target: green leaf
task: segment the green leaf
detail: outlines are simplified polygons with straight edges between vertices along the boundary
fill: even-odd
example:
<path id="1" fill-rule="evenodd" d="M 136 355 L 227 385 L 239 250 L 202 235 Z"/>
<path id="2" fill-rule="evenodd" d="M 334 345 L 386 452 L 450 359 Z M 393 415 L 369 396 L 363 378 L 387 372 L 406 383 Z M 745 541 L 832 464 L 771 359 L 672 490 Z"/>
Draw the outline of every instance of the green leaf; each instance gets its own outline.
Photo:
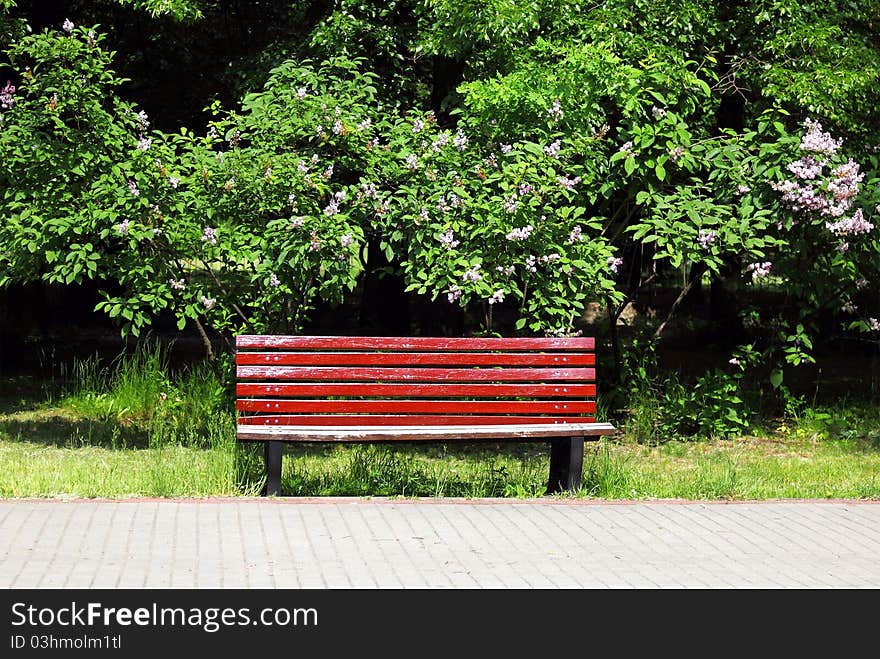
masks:
<path id="1" fill-rule="evenodd" d="M 774 389 L 778 388 L 782 384 L 783 378 L 783 373 L 781 369 L 774 369 L 770 374 L 770 383 Z"/>

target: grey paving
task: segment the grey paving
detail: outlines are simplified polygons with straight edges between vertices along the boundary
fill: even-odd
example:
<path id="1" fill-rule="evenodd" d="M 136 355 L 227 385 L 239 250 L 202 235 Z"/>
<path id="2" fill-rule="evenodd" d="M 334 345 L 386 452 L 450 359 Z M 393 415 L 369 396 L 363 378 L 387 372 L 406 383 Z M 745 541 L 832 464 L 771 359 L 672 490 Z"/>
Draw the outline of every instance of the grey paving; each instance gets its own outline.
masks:
<path id="1" fill-rule="evenodd" d="M 880 502 L 842 501 L 794 501 L 726 503 L 684 502 L 607 502 L 552 500 L 508 500 L 215 499 L 209 500 L 128 500 L 122 501 L 0 500 L 0 588 L 10 588 L 548 588 L 880 588 Z"/>

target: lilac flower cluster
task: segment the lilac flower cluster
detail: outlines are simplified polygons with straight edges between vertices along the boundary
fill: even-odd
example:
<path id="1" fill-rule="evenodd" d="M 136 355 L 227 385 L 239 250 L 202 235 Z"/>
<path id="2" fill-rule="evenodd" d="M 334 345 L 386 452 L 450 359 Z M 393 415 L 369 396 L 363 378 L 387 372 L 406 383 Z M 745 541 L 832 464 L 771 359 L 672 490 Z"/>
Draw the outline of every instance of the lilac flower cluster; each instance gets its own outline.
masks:
<path id="1" fill-rule="evenodd" d="M 445 248 L 449 250 L 456 248 L 461 242 L 455 239 L 453 230 L 451 228 L 439 235 L 438 239 Z"/>
<path id="2" fill-rule="evenodd" d="M 877 318 L 869 317 L 868 322 L 871 330 L 876 332 L 880 331 L 880 322 Z"/>
<path id="3" fill-rule="evenodd" d="M 667 113 L 665 109 L 656 106 L 652 106 L 651 112 L 654 118 L 658 120 L 664 118 Z"/>
<path id="4" fill-rule="evenodd" d="M 458 129 L 456 135 L 453 139 L 453 146 L 460 151 L 464 151 L 466 148 L 468 143 L 468 139 L 461 129 Z"/>
<path id="5" fill-rule="evenodd" d="M 336 216 L 340 211 L 340 204 L 346 199 L 346 194 L 344 190 L 338 190 L 331 199 L 328 204 L 323 210 L 324 214 L 328 217 Z"/>
<path id="6" fill-rule="evenodd" d="M 130 192 L 134 197 L 140 197 L 140 192 L 135 181 L 130 179 L 128 182 L 128 188 Z"/>
<path id="7" fill-rule="evenodd" d="M 685 149 L 681 146 L 677 146 L 669 151 L 669 154 L 672 161 L 675 162 L 685 153 Z"/>
<path id="8" fill-rule="evenodd" d="M 204 242 L 207 242 L 212 245 L 218 244 L 216 229 L 212 227 L 207 226 L 203 228 L 203 233 L 200 239 Z"/>
<path id="9" fill-rule="evenodd" d="M 67 33 L 71 33 L 75 26 L 73 22 L 69 19 L 65 19 L 62 25 L 62 29 Z"/>
<path id="10" fill-rule="evenodd" d="M 178 279 L 180 280 L 169 279 L 168 282 L 170 287 L 175 290 L 184 290 L 186 287 L 184 279 Z"/>
<path id="11" fill-rule="evenodd" d="M 492 293 L 491 298 L 488 298 L 488 304 L 492 305 L 503 302 L 505 293 L 504 289 L 499 289 Z"/>
<path id="12" fill-rule="evenodd" d="M 120 223 L 116 225 L 116 230 L 120 235 L 124 236 L 128 234 L 130 229 L 130 220 L 126 219 Z"/>
<path id="13" fill-rule="evenodd" d="M 698 234 L 697 241 L 703 249 L 708 249 L 709 245 L 713 244 L 715 240 L 716 236 L 716 232 L 712 230 L 701 229 Z"/>
<path id="14" fill-rule="evenodd" d="M 633 150 L 633 141 L 627 141 L 619 148 L 619 152 L 625 154 L 626 158 L 635 157 L 639 155 L 639 153 Z"/>
<path id="15" fill-rule="evenodd" d="M 309 249 L 316 252 L 321 251 L 322 247 L 322 243 L 315 231 L 312 231 L 310 235 L 310 240 Z"/>
<path id="16" fill-rule="evenodd" d="M 171 188 L 175 189 L 178 187 L 180 180 L 178 177 L 170 176 L 168 180 L 169 184 Z"/>
<path id="17" fill-rule="evenodd" d="M 215 307 L 216 303 L 216 298 L 210 298 L 202 294 L 199 299 L 202 305 L 206 311 L 209 311 Z"/>
<path id="18" fill-rule="evenodd" d="M 476 264 L 468 269 L 463 273 L 462 278 L 465 281 L 471 281 L 475 282 L 482 279 L 481 268 L 481 264 Z"/>
<path id="19" fill-rule="evenodd" d="M 406 166 L 409 171 L 414 171 L 419 168 L 418 156 L 414 154 L 410 154 L 405 157 Z"/>
<path id="20" fill-rule="evenodd" d="M 14 94 L 17 88 L 8 81 L 0 93 L 0 109 L 10 109 L 15 103 Z"/>
<path id="21" fill-rule="evenodd" d="M 460 299 L 462 294 L 462 291 L 459 286 L 455 285 L 451 285 L 447 293 L 447 298 L 449 303 L 453 303 Z"/>
<path id="22" fill-rule="evenodd" d="M 552 158 L 558 158 L 561 148 L 561 140 L 557 139 L 551 144 L 543 148 L 545 155 Z"/>
<path id="23" fill-rule="evenodd" d="M 799 212 L 809 212 L 832 217 L 841 217 L 850 209 L 859 191 L 859 186 L 865 175 L 859 171 L 859 165 L 850 159 L 847 163 L 839 166 L 832 171 L 832 178 L 813 184 L 811 177 L 818 177 L 825 163 L 820 163 L 807 156 L 789 166 L 789 170 L 794 172 L 800 180 L 787 180 L 780 183 L 774 182 L 770 186 L 781 194 L 782 201 L 793 210 Z"/>
<path id="24" fill-rule="evenodd" d="M 528 239 L 532 233 L 534 228 L 533 225 L 529 224 L 519 228 L 515 228 L 505 235 L 508 241 L 523 241 Z"/>
<path id="25" fill-rule="evenodd" d="M 874 225 L 865 219 L 862 209 L 857 209 L 851 217 L 845 218 L 832 223 L 826 223 L 826 228 L 833 234 L 837 236 L 845 236 L 866 234 L 874 229 Z"/>
<path id="26" fill-rule="evenodd" d="M 583 240 L 582 229 L 581 225 L 576 225 L 570 234 L 568 240 L 567 239 L 568 244 L 573 244 L 582 240 Z"/>
<path id="27" fill-rule="evenodd" d="M 269 281 L 269 285 L 275 287 L 279 286 L 281 282 L 275 273 L 271 273 L 270 276 Z"/>
<path id="28" fill-rule="evenodd" d="M 505 266 L 497 266 L 495 270 L 505 276 L 512 276 L 515 272 L 516 269 L 514 265 L 509 265 Z"/>
<path id="29" fill-rule="evenodd" d="M 800 150 L 830 155 L 835 154 L 842 144 L 842 140 L 835 140 L 828 132 L 823 132 L 821 123 L 807 118 L 804 123 L 807 132 L 802 138 L 800 146 Z"/>
<path id="30" fill-rule="evenodd" d="M 619 267 L 623 264 L 623 259 L 611 256 L 607 258 L 606 263 L 609 270 L 613 273 L 617 273 Z"/>
<path id="31" fill-rule="evenodd" d="M 143 151 L 147 151 L 151 147 L 152 141 L 150 138 L 140 135 L 138 141 L 137 145 L 137 149 Z"/>
<path id="32" fill-rule="evenodd" d="M 820 174 L 825 164 L 825 161 L 820 162 L 811 155 L 806 155 L 798 160 L 788 164 L 787 169 L 794 174 L 796 178 L 803 180 L 813 180 Z"/>
<path id="33" fill-rule="evenodd" d="M 446 132 L 441 132 L 433 142 L 432 145 L 432 149 L 436 152 L 440 152 L 442 148 L 448 144 L 449 140 L 449 134 Z"/>
<path id="34" fill-rule="evenodd" d="M 567 174 L 557 179 L 560 186 L 567 190 L 572 190 L 575 186 L 581 182 L 581 177 L 569 178 Z"/>
<path id="35" fill-rule="evenodd" d="M 747 271 L 751 272 L 753 281 L 759 278 L 762 278 L 768 276 L 771 270 L 772 266 L 771 262 L 757 262 L 747 265 Z"/>
<path id="36" fill-rule="evenodd" d="M 420 118 L 413 121 L 412 132 L 414 134 L 419 134 L 424 130 L 425 126 L 425 122 Z"/>
<path id="37" fill-rule="evenodd" d="M 552 104 L 551 108 L 548 110 L 547 115 L 549 118 L 555 122 L 561 121 L 564 117 L 564 113 L 562 109 L 560 99 L 555 99 Z"/>

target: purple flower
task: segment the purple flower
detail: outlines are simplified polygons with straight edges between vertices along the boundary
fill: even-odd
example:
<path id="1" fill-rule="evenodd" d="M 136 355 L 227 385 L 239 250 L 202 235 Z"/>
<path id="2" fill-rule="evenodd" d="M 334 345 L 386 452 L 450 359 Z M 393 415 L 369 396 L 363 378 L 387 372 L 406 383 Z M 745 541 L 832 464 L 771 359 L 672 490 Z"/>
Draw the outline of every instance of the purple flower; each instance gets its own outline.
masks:
<path id="1" fill-rule="evenodd" d="M 561 103 L 559 99 L 555 99 L 550 109 L 548 110 L 547 115 L 550 119 L 556 122 L 561 121 L 564 116 L 564 113 L 561 107 Z"/>
<path id="2" fill-rule="evenodd" d="M 842 219 L 833 223 L 826 223 L 826 228 L 833 234 L 837 236 L 852 236 L 869 233 L 873 230 L 874 225 L 865 219 L 862 209 L 857 209 L 852 217 Z"/>
<path id="3" fill-rule="evenodd" d="M 468 269 L 463 273 L 462 278 L 465 281 L 471 281 L 476 282 L 483 278 L 480 272 L 481 268 L 481 264 L 476 264 Z"/>
<path id="4" fill-rule="evenodd" d="M 346 248 L 350 246 L 352 242 L 353 238 L 353 233 L 349 232 L 344 234 L 340 237 L 340 243 L 341 247 Z"/>
<path id="5" fill-rule="evenodd" d="M 567 190 L 572 190 L 577 184 L 581 182 L 581 177 L 576 177 L 573 179 L 569 178 L 567 175 L 562 177 L 558 177 L 558 182 L 560 186 Z"/>
<path id="6" fill-rule="evenodd" d="M 453 303 L 460 299 L 462 294 L 462 291 L 459 286 L 455 285 L 451 285 L 447 293 L 447 298 L 449 303 Z"/>
<path id="7" fill-rule="evenodd" d="M 512 276 L 515 272 L 516 268 L 512 264 L 507 266 L 497 266 L 495 270 L 505 276 Z"/>
<path id="8" fill-rule="evenodd" d="M 335 135 L 342 135 L 345 131 L 344 125 L 342 121 L 337 119 L 334 123 L 332 130 Z"/>
<path id="9" fill-rule="evenodd" d="M 454 233 L 452 229 L 448 229 L 445 233 L 441 234 L 438 239 L 441 243 L 447 249 L 453 249 L 459 245 L 460 241 L 454 239 Z"/>
<path id="10" fill-rule="evenodd" d="M 527 256 L 524 264 L 525 268 L 528 272 L 537 273 L 537 268 L 536 264 L 537 262 L 537 257 L 531 254 Z"/>
<path id="11" fill-rule="evenodd" d="M 168 180 L 170 187 L 175 188 L 175 189 L 178 187 L 180 180 L 179 178 L 171 176 Z"/>
<path id="12" fill-rule="evenodd" d="M 413 122 L 412 133 L 415 134 L 421 133 L 425 126 L 425 122 L 421 119 L 417 119 Z"/>
<path id="13" fill-rule="evenodd" d="M 497 289 L 488 300 L 488 304 L 492 305 L 503 302 L 505 293 L 503 289 Z"/>
<path id="14" fill-rule="evenodd" d="M 729 360 L 729 362 L 730 364 L 739 366 L 741 363 L 739 359 L 735 357 L 734 357 Z"/>
<path id="15" fill-rule="evenodd" d="M 876 331 L 874 332 L 880 331 L 880 320 L 879 322 L 877 318 L 870 317 L 872 318 L 868 318 L 868 322 L 870 327 L 872 331 Z"/>
<path id="16" fill-rule="evenodd" d="M 583 240 L 582 229 L 580 225 L 576 225 L 573 230 L 572 230 L 568 239 L 568 244 L 573 244 L 582 240 Z"/>
<path id="17" fill-rule="evenodd" d="M 201 238 L 202 241 L 210 243 L 212 245 L 217 245 L 218 241 L 216 233 L 216 229 L 211 227 L 205 227 L 203 230 L 203 234 Z"/>
<path id="18" fill-rule="evenodd" d="M 302 100 L 306 96 L 308 92 L 307 88 L 303 87 L 301 87 L 297 90 L 296 95 L 296 97 L 300 100 Z"/>
<path id="19" fill-rule="evenodd" d="M 607 258 L 606 262 L 607 266 L 612 273 L 617 273 L 619 267 L 623 262 L 622 258 L 617 258 L 612 256 Z"/>
<path id="20" fill-rule="evenodd" d="M 753 281 L 759 278 L 762 278 L 768 276 L 771 270 L 772 266 L 771 262 L 764 262 L 762 263 L 756 262 L 747 266 L 747 271 L 751 272 Z"/>
<path id="21" fill-rule="evenodd" d="M 126 219 L 120 223 L 116 225 L 116 229 L 119 234 L 123 236 L 128 235 L 130 228 L 130 220 Z"/>
<path id="22" fill-rule="evenodd" d="M 664 118 L 667 114 L 665 110 L 654 105 L 651 110 L 653 117 L 658 120 Z"/>
<path id="23" fill-rule="evenodd" d="M 697 241 L 703 249 L 708 249 L 709 245 L 713 244 L 716 237 L 716 234 L 714 230 L 709 230 L 701 229 L 697 238 Z"/>
<path id="24" fill-rule="evenodd" d="M 453 146 L 460 151 L 464 151 L 466 148 L 468 143 L 468 139 L 461 129 L 458 129 L 456 135 L 453 139 Z"/>
<path id="25" fill-rule="evenodd" d="M 512 150 L 512 145 L 508 144 L 500 144 L 500 149 L 503 154 L 509 154 Z"/>
<path id="26" fill-rule="evenodd" d="M 207 297 L 203 295 L 200 297 L 200 301 L 207 312 L 213 309 L 216 304 L 216 299 Z"/>
<path id="27" fill-rule="evenodd" d="M 534 228 L 533 225 L 529 224 L 523 227 L 512 229 L 506 236 L 507 241 L 526 241 L 532 233 Z"/>
<path id="28" fill-rule="evenodd" d="M 685 149 L 681 146 L 677 146 L 669 151 L 670 157 L 674 163 L 685 153 Z"/>
<path id="29" fill-rule="evenodd" d="M 320 240 L 317 235 L 317 233 L 313 231 L 310 236 L 310 243 L 309 247 L 310 251 L 314 251 L 316 252 L 321 250 L 322 244 Z"/>
<path id="30" fill-rule="evenodd" d="M 270 276 L 269 281 L 269 285 L 275 287 L 279 286 L 281 282 L 275 273 L 271 273 Z"/>
<path id="31" fill-rule="evenodd" d="M 788 164 L 787 169 L 794 174 L 796 178 L 804 180 L 811 180 L 816 178 L 821 172 L 825 163 L 817 160 L 812 155 L 806 155 L 798 160 Z"/>
<path id="32" fill-rule="evenodd" d="M 15 103 L 15 99 L 13 95 L 17 88 L 8 81 L 0 94 L 0 109 L 10 109 Z"/>
<path id="33" fill-rule="evenodd" d="M 449 143 L 449 134 L 446 132 L 441 132 L 433 142 L 432 145 L 432 149 L 436 152 L 438 152 Z"/>
<path id="34" fill-rule="evenodd" d="M 149 128 L 150 124 L 147 113 L 141 109 L 136 115 L 136 121 L 141 130 L 146 130 Z"/>
<path id="35" fill-rule="evenodd" d="M 516 193 L 515 193 L 504 200 L 503 205 L 504 210 L 510 213 L 515 213 L 517 210 L 519 205 L 519 201 L 518 197 Z"/>
<path id="36" fill-rule="evenodd" d="M 744 184 L 739 184 L 737 187 L 736 191 L 738 195 L 742 195 L 747 193 L 751 191 L 750 187 Z"/>
<path id="37" fill-rule="evenodd" d="M 138 138 L 137 149 L 143 151 L 147 151 L 151 146 L 152 140 L 149 138 L 142 135 Z"/>
<path id="38" fill-rule="evenodd" d="M 633 151 L 633 141 L 627 141 L 619 148 L 619 152 L 625 154 L 627 158 L 638 156 L 638 152 Z"/>
<path id="39" fill-rule="evenodd" d="M 140 197 L 140 192 L 135 181 L 133 180 L 128 180 L 128 186 L 130 193 L 135 197 Z"/>
<path id="40" fill-rule="evenodd" d="M 405 160 L 406 162 L 406 166 L 409 171 L 413 171 L 419 168 L 418 157 L 414 154 L 407 155 Z"/>
<path id="41" fill-rule="evenodd" d="M 804 123 L 807 132 L 802 138 L 800 146 L 801 150 L 819 153 L 826 155 L 832 155 L 839 149 L 842 144 L 842 140 L 834 140 L 830 134 L 822 131 L 822 125 L 818 122 L 807 118 Z"/>
<path id="42" fill-rule="evenodd" d="M 168 282 L 171 288 L 175 290 L 184 290 L 186 287 L 184 279 L 175 280 L 170 278 Z"/>
<path id="43" fill-rule="evenodd" d="M 73 22 L 66 18 L 62 25 L 63 30 L 68 33 L 71 33 L 74 28 L 75 27 Z"/>
<path id="44" fill-rule="evenodd" d="M 561 140 L 558 139 L 549 145 L 544 147 L 543 150 L 546 156 L 553 158 L 557 158 L 560 152 L 561 148 Z"/>

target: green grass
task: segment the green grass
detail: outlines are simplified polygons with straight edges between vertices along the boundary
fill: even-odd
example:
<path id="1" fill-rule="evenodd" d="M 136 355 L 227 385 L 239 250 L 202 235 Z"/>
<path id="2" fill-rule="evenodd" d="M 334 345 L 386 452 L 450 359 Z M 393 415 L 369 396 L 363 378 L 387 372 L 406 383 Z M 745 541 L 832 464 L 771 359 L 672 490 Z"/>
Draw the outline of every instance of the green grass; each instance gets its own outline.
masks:
<path id="1" fill-rule="evenodd" d="M 235 442 L 235 422 L 230 403 L 210 368 L 200 364 L 171 373 L 165 356 L 157 349 L 146 349 L 105 367 L 92 360 L 76 364 L 54 387 L 22 379 L 0 383 L 0 497 L 167 497 L 248 496 L 258 494 L 262 484 L 261 446 Z M 565 496 L 623 499 L 681 498 L 686 499 L 880 498 L 880 408 L 846 401 L 831 406 L 800 409 L 788 419 L 765 420 L 761 430 L 745 437 L 645 444 L 626 434 L 587 444 L 582 490 Z M 531 497 L 544 495 L 549 464 L 546 443 L 481 443 L 349 445 L 286 445 L 282 486 L 286 494 L 297 496 Z"/>

